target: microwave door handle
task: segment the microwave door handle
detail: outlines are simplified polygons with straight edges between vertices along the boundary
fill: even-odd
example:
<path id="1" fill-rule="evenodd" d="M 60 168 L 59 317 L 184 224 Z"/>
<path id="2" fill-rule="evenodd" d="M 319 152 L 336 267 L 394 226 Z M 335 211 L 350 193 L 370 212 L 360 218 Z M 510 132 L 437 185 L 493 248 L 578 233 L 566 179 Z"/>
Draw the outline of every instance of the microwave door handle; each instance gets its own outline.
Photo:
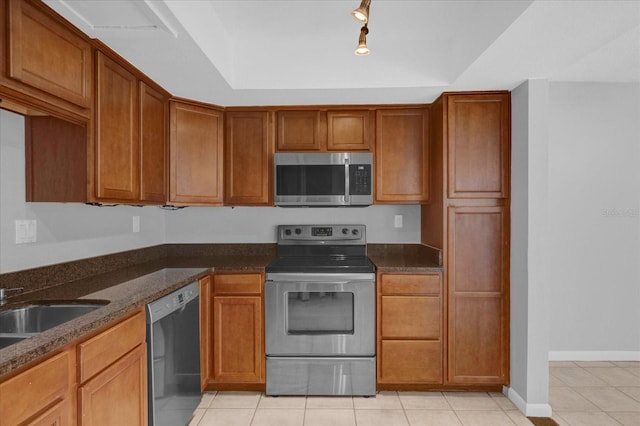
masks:
<path id="1" fill-rule="evenodd" d="M 345 158 L 345 192 L 344 190 L 345 198 L 345 202 L 349 204 L 350 192 L 349 193 L 350 188 L 349 167 L 349 158 Z"/>

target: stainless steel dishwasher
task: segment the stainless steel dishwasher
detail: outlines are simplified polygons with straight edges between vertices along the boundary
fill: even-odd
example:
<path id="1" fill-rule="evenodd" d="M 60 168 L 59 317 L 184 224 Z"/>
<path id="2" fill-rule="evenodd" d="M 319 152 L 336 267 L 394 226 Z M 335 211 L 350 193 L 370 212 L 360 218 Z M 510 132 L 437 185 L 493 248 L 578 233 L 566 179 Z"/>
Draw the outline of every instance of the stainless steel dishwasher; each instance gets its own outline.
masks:
<path id="1" fill-rule="evenodd" d="M 197 282 L 193 282 L 151 303 L 146 306 L 147 334 L 149 426 L 180 426 L 188 423 L 201 398 L 200 381 L 199 308 L 199 292 Z"/>

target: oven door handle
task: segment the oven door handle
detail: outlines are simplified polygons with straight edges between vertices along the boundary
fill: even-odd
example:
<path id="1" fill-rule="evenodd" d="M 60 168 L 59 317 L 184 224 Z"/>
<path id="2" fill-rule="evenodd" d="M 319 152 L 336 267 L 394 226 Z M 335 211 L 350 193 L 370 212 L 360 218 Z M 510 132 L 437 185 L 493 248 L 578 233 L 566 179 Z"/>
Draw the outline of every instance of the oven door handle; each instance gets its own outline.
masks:
<path id="1" fill-rule="evenodd" d="M 344 284 L 354 282 L 375 282 L 375 274 L 371 273 L 337 274 L 290 273 L 269 273 L 266 277 L 266 283 L 272 282 L 295 283 L 311 283 L 330 284 L 337 283 Z"/>

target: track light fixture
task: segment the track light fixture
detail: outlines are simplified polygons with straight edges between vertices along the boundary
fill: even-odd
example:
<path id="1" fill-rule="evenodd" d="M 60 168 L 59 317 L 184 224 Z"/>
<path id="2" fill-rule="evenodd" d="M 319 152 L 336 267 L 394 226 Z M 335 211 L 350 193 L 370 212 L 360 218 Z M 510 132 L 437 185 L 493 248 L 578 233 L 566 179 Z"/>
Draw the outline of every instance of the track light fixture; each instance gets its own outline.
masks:
<path id="1" fill-rule="evenodd" d="M 369 55 L 370 51 L 366 44 L 366 36 L 368 33 L 368 28 L 366 23 L 361 29 L 359 39 L 358 46 L 355 51 L 356 56 L 364 56 Z"/>
<path id="2" fill-rule="evenodd" d="M 371 0 L 362 0 L 360 6 L 356 9 L 352 11 L 352 15 L 356 21 L 366 24 L 368 23 L 369 13 L 369 8 Z"/>
<path id="3" fill-rule="evenodd" d="M 360 6 L 357 9 L 353 10 L 352 15 L 356 21 L 363 23 L 360 33 L 359 37 L 358 46 L 355 51 L 356 56 L 364 56 L 369 55 L 370 51 L 366 44 L 366 36 L 369 32 L 368 28 L 369 16 L 369 11 L 371 0 L 361 0 Z"/>

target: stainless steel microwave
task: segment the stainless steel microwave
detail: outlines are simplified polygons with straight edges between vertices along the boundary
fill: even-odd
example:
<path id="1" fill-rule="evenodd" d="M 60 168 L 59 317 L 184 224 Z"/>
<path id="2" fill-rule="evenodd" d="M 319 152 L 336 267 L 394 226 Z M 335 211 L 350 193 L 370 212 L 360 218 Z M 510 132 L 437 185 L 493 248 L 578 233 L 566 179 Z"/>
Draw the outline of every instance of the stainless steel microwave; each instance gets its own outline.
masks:
<path id="1" fill-rule="evenodd" d="M 367 206 L 373 203 L 373 153 L 359 153 L 345 152 L 343 153 L 276 153 L 274 158 L 275 206 L 302 207 L 343 206 Z"/>

